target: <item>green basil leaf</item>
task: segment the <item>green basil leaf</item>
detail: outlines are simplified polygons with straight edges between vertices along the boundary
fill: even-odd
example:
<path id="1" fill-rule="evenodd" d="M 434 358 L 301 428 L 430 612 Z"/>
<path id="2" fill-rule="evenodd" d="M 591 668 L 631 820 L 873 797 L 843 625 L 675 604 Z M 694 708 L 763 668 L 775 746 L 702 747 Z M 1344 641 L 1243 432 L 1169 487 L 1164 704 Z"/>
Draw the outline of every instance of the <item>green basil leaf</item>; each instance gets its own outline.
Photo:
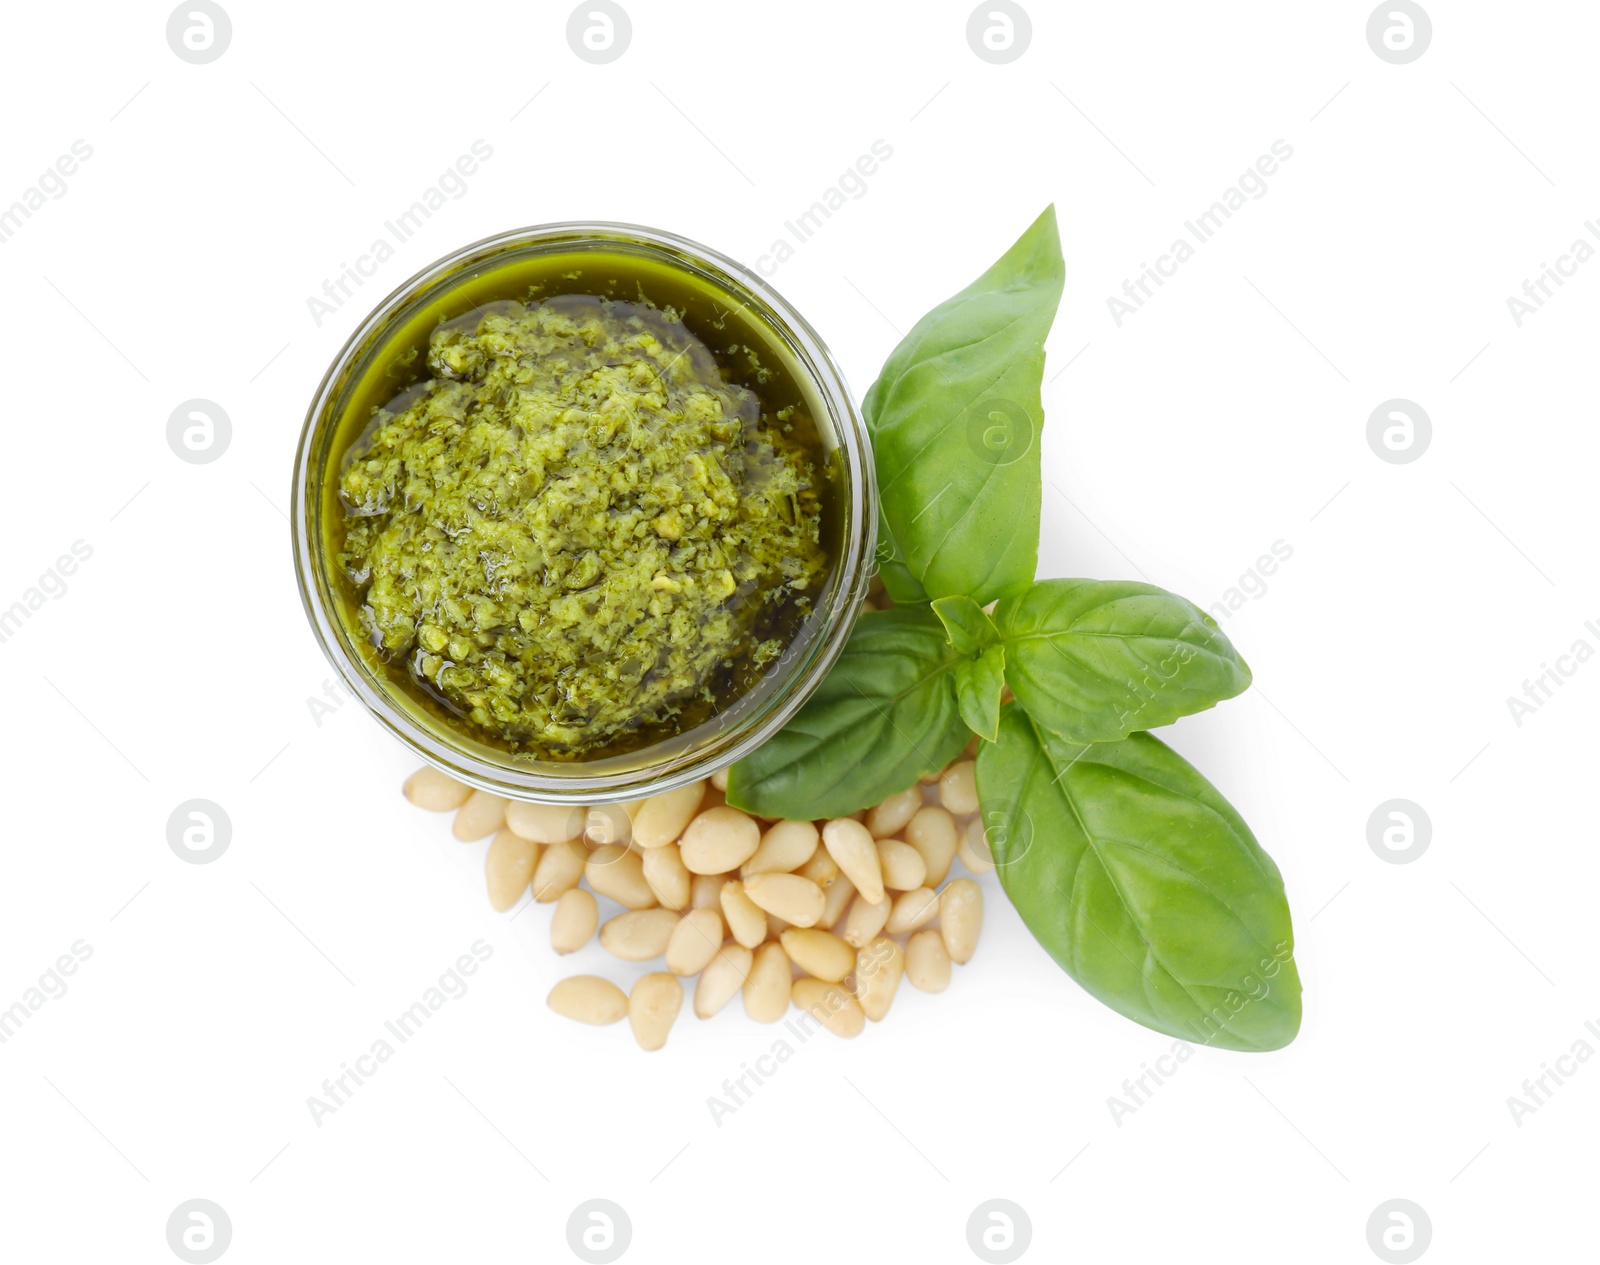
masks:
<path id="1" fill-rule="evenodd" d="M 1004 681 L 1004 646 L 997 644 L 987 647 L 978 657 L 965 660 L 956 669 L 956 684 L 959 710 L 965 724 L 982 738 L 990 742 L 997 740 L 998 727 Z"/>
<path id="2" fill-rule="evenodd" d="M 1213 619 L 1187 600 L 1146 583 L 1063 579 L 1042 581 L 1019 597 L 1004 600 L 996 607 L 994 619 L 1006 646 L 1007 682 L 1021 705 L 1045 729 L 1080 743 L 1103 742 L 1167 724 L 1243 692 L 1251 684 L 1251 671 Z"/>
<path id="3" fill-rule="evenodd" d="M 1280 873 L 1235 810 L 1193 767 L 1154 737 L 1141 733 L 1117 742 L 1082 746 L 1047 733 L 1013 702 L 1002 711 L 999 741 L 981 746 L 976 776 L 984 818 L 1003 887 L 1032 933 L 1057 962 L 1092 995 L 1132 1020 L 1185 1040 L 1249 1052 L 1276 1049 L 1294 1039 L 1301 1019 L 1301 988 L 1293 957 L 1293 931 Z"/>
<path id="4" fill-rule="evenodd" d="M 920 583 L 903 562 L 891 556 L 879 564 L 877 572 L 890 596 L 897 605 L 906 606 L 928 603 L 928 596 L 922 589 Z"/>
<path id="5" fill-rule="evenodd" d="M 943 627 L 927 607 L 862 613 L 840 658 L 819 688 L 781 732 L 731 767 L 726 797 L 734 806 L 762 816 L 807 819 L 845 815 L 873 805 L 943 767 L 958 755 L 970 737 L 956 702 L 955 673 L 961 659 L 947 643 Z"/>
<path id="6" fill-rule="evenodd" d="M 946 629 L 950 643 L 957 652 L 964 655 L 978 654 L 999 640 L 999 634 L 990 616 L 972 598 L 962 595 L 938 598 L 930 605 Z"/>
<path id="7" fill-rule="evenodd" d="M 884 571 L 886 587 L 898 603 L 958 594 L 969 595 L 981 604 L 1026 587 L 1037 567 L 1041 486 L 1039 445 L 1044 344 L 1063 289 L 1064 269 L 1053 205 L 975 282 L 925 315 L 892 353 L 864 400 L 864 414 L 872 434 L 884 527 L 909 575 Z"/>

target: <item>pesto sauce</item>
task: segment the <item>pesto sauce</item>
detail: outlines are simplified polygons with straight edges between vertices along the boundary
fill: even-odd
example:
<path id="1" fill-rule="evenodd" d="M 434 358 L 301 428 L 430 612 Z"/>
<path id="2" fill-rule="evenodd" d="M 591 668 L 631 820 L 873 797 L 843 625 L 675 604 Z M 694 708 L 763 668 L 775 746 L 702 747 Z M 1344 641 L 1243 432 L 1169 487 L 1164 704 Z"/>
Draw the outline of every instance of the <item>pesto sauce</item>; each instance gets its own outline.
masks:
<path id="1" fill-rule="evenodd" d="M 674 308 L 615 296 L 529 290 L 524 299 L 487 302 L 439 323 L 409 361 L 410 381 L 378 409 L 345 455 L 337 490 L 343 513 L 333 540 L 355 622 L 391 682 L 480 742 L 543 759 L 586 759 L 633 750 L 703 723 L 751 686 L 791 641 L 820 594 L 829 568 L 823 523 L 824 468 L 809 418 L 797 417 L 796 390 L 745 344 L 714 354 Z M 775 385 L 783 405 L 769 409 L 761 391 Z"/>

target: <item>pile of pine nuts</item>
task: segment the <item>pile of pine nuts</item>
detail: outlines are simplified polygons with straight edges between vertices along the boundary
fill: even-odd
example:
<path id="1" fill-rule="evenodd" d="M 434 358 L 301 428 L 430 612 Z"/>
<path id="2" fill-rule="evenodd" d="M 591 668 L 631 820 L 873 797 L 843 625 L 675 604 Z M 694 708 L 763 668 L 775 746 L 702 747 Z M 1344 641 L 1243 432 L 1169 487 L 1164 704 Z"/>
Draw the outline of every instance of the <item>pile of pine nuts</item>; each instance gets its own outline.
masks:
<path id="1" fill-rule="evenodd" d="M 970 877 L 946 880 L 955 857 L 975 876 L 993 867 L 978 811 L 971 750 L 941 772 L 857 814 L 824 822 L 758 819 L 725 803 L 726 773 L 642 800 L 580 808 L 523 803 L 474 789 L 428 766 L 409 777 L 403 791 L 414 805 L 434 812 L 455 811 L 453 834 L 467 843 L 492 836 L 485 863 L 489 901 L 497 912 L 511 911 L 531 888 L 533 902 L 554 904 L 549 941 L 558 955 L 576 952 L 598 935 L 601 946 L 628 963 L 664 959 L 665 969 L 640 976 L 629 993 L 599 975 L 575 975 L 558 982 L 547 997 L 552 1011 L 579 1022 L 604 1026 L 627 1018 L 640 1047 L 661 1049 L 683 1005 L 683 978 L 696 975 L 693 1012 L 709 1019 L 740 993 L 749 1018 L 768 1024 L 782 1019 L 792 1003 L 837 1036 L 852 1037 L 886 1016 L 902 977 L 922 992 L 941 993 L 950 983 L 952 963 L 966 964 L 975 950 L 982 923 L 982 890 Z M 596 892 L 625 910 L 600 925 Z"/>

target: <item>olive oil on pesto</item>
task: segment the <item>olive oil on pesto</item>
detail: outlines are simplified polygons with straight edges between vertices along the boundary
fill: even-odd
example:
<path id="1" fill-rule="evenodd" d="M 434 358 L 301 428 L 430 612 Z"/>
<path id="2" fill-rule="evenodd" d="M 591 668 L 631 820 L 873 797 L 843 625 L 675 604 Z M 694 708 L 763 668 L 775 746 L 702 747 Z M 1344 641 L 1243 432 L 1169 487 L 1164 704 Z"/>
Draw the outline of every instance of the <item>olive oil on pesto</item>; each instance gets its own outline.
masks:
<path id="1" fill-rule="evenodd" d="M 376 670 L 438 720 L 491 747 L 540 760 L 589 760 L 636 750 L 704 724 L 756 685 L 781 656 L 822 596 L 831 563 L 829 468 L 802 389 L 751 314 L 696 277 L 621 253 L 589 252 L 530 260 L 471 278 L 410 322 L 357 385 L 335 441 L 335 483 L 322 515 L 347 625 Z"/>

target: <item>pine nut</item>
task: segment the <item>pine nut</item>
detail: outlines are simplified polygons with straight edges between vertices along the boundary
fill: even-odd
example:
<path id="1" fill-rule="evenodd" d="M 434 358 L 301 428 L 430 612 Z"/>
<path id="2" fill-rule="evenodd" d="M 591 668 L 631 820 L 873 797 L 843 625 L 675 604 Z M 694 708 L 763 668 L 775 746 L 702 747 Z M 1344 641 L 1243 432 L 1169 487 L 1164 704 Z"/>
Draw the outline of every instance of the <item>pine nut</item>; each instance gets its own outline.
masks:
<path id="1" fill-rule="evenodd" d="M 939 896 L 939 928 L 946 950 L 954 963 L 965 964 L 973 955 L 981 929 L 983 913 L 982 892 L 978 885 L 970 879 L 957 879 L 947 885 Z"/>
<path id="2" fill-rule="evenodd" d="M 844 874 L 839 874 L 824 889 L 825 903 L 823 913 L 814 925 L 823 929 L 832 930 L 844 915 L 856 893 L 853 883 Z"/>
<path id="3" fill-rule="evenodd" d="M 615 956 L 627 961 L 642 962 L 663 955 L 679 920 L 679 916 L 669 910 L 656 908 L 647 910 L 626 912 L 610 919 L 601 926 L 599 936 L 602 947 Z"/>
<path id="4" fill-rule="evenodd" d="M 993 858 L 981 817 L 973 817 L 963 833 L 958 855 L 968 870 L 975 875 L 981 876 L 994 868 Z"/>
<path id="5" fill-rule="evenodd" d="M 584 820 L 584 836 L 593 843 L 602 845 L 609 844 L 628 845 L 632 839 L 632 816 L 643 801 L 618 801 L 593 806 L 587 809 Z"/>
<path id="6" fill-rule="evenodd" d="M 588 855 L 584 873 L 590 887 L 597 893 L 608 897 L 630 910 L 646 910 L 656 905 L 656 895 L 644 876 L 641 856 L 620 845 L 612 844 L 598 848 Z"/>
<path id="7" fill-rule="evenodd" d="M 812 978 L 800 978 L 793 983 L 791 992 L 794 1005 L 811 1016 L 832 1034 L 844 1038 L 858 1036 L 865 1029 L 865 1015 L 856 999 L 838 984 Z"/>
<path id="8" fill-rule="evenodd" d="M 519 836 L 541 844 L 552 844 L 577 839 L 583 833 L 586 811 L 582 806 L 539 804 L 517 801 L 506 805 L 506 826 Z"/>
<path id="9" fill-rule="evenodd" d="M 939 783 L 939 795 L 941 804 L 952 813 L 959 816 L 977 812 L 979 805 L 975 776 L 975 762 L 969 758 L 952 763 L 941 776 Z"/>
<path id="10" fill-rule="evenodd" d="M 514 907 L 528 887 L 539 855 L 539 845 L 519 838 L 508 830 L 501 830 L 496 834 L 487 851 L 485 861 L 487 889 L 491 907 L 499 913 Z"/>
<path id="11" fill-rule="evenodd" d="M 456 839 L 469 842 L 479 840 L 493 834 L 505 825 L 505 812 L 508 802 L 507 798 L 476 789 L 456 813 L 452 829 Z"/>
<path id="12" fill-rule="evenodd" d="M 906 841 L 922 855 L 925 864 L 926 874 L 924 881 L 926 885 L 935 887 L 944 882 L 958 847 L 959 838 L 954 819 L 948 810 L 939 805 L 927 805 L 920 809 L 907 825 L 904 834 Z"/>
<path id="13" fill-rule="evenodd" d="M 685 827 L 680 844 L 682 859 L 691 872 L 701 874 L 718 874 L 735 870 L 757 852 L 762 832 L 753 818 L 738 810 L 724 805 L 701 812 Z"/>
<path id="14" fill-rule="evenodd" d="M 406 797 L 412 804 L 427 811 L 436 812 L 452 811 L 463 805 L 473 792 L 473 788 L 430 766 L 424 766 L 411 775 L 404 784 L 403 790 Z"/>
<path id="15" fill-rule="evenodd" d="M 656 972 L 642 975 L 635 983 L 627 1001 L 627 1015 L 636 1043 L 646 1051 L 658 1050 L 664 1046 L 682 1005 L 683 989 L 678 977 L 668 973 Z"/>
<path id="16" fill-rule="evenodd" d="M 719 1012 L 741 989 L 751 970 L 752 954 L 750 949 L 736 944 L 723 946 L 711 963 L 701 971 L 694 995 L 694 1011 L 699 1018 L 708 1018 Z"/>
<path id="17" fill-rule="evenodd" d="M 773 872 L 789 873 L 798 869 L 811 859 L 818 846 L 819 833 L 811 821 L 780 821 L 766 831 L 756 852 L 740 869 L 741 877 L 747 878 L 755 874 Z"/>
<path id="18" fill-rule="evenodd" d="M 887 937 L 880 936 L 858 950 L 854 974 L 854 991 L 866 1017 L 874 1022 L 881 1021 L 887 1014 L 905 970 L 905 953 L 898 944 Z"/>
<path id="19" fill-rule="evenodd" d="M 791 963 L 780 944 L 769 943 L 764 945 L 755 953 L 750 971 L 742 989 L 744 1009 L 750 1018 L 761 1023 L 776 1023 L 787 1013 L 791 998 Z"/>
<path id="20" fill-rule="evenodd" d="M 594 935 L 598 924 L 598 905 L 590 891 L 575 887 L 562 894 L 556 905 L 550 926 L 550 941 L 555 952 L 563 955 L 572 953 L 585 946 Z"/>
<path id="21" fill-rule="evenodd" d="M 721 888 L 727 880 L 724 875 L 691 875 L 691 904 L 694 909 L 711 908 L 720 910 L 720 896 Z"/>
<path id="22" fill-rule="evenodd" d="M 812 881 L 826 890 L 840 874 L 838 865 L 824 848 L 819 848 L 795 873 Z"/>
<path id="23" fill-rule="evenodd" d="M 658 901 L 665 908 L 680 911 L 688 907 L 691 899 L 691 875 L 682 862 L 678 846 L 673 843 L 661 847 L 644 850 L 641 860 L 643 877 Z"/>
<path id="24" fill-rule="evenodd" d="M 556 901 L 566 892 L 576 886 L 583 875 L 589 853 L 580 845 L 571 841 L 549 845 L 540 858 L 534 872 L 532 884 L 535 901 L 543 903 Z"/>
<path id="25" fill-rule="evenodd" d="M 907 891 L 923 886 L 926 879 L 926 865 L 919 851 L 907 843 L 894 839 L 880 839 L 877 844 L 884 887 L 894 891 Z"/>
<path id="26" fill-rule="evenodd" d="M 546 1002 L 556 1013 L 576 1021 L 598 1026 L 610 1025 L 619 1021 L 628 1013 L 628 1000 L 619 987 L 604 978 L 592 975 L 578 975 L 561 980 L 551 989 Z"/>
<path id="27" fill-rule="evenodd" d="M 723 767 L 710 776 L 710 783 L 712 787 L 725 793 L 727 789 L 729 777 L 729 768 Z"/>
<path id="28" fill-rule="evenodd" d="M 924 798 L 919 784 L 889 796 L 868 812 L 865 824 L 873 837 L 883 839 L 899 833 L 923 805 Z"/>
<path id="29" fill-rule="evenodd" d="M 704 908 L 691 911 L 680 919 L 669 939 L 665 954 L 667 969 L 676 975 L 694 975 L 705 969 L 722 946 L 724 930 L 721 914 L 716 909 Z"/>
<path id="30" fill-rule="evenodd" d="M 739 944 L 747 949 L 753 949 L 766 939 L 768 930 L 766 915 L 749 897 L 740 881 L 732 880 L 725 883 L 720 892 L 720 904 L 731 935 Z"/>
<path id="31" fill-rule="evenodd" d="M 865 826 L 848 818 L 839 818 L 827 822 L 822 832 L 823 842 L 828 853 L 861 893 L 875 901 L 883 898 L 884 890 L 880 861 L 875 841 Z"/>
<path id="32" fill-rule="evenodd" d="M 947 989 L 951 975 L 951 961 L 938 931 L 929 929 L 918 932 L 909 939 L 905 952 L 905 976 L 913 986 L 926 993 L 938 993 Z"/>
<path id="33" fill-rule="evenodd" d="M 687 786 L 646 798 L 632 818 L 632 839 L 644 848 L 658 847 L 676 841 L 699 809 L 706 787 L 704 781 L 698 781 Z"/>
<path id="34" fill-rule="evenodd" d="M 811 929 L 792 929 L 782 933 L 781 942 L 784 950 L 799 969 L 818 979 L 836 983 L 843 980 L 851 971 L 855 962 L 855 954 L 844 941 L 828 932 Z"/>
<path id="35" fill-rule="evenodd" d="M 849 944 L 857 948 L 864 947 L 882 932 L 892 910 L 893 902 L 888 898 L 875 902 L 867 901 L 864 896 L 857 895 L 850 908 L 842 938 Z"/>
<path id="36" fill-rule="evenodd" d="M 894 900 L 885 928 L 889 935 L 898 935 L 917 930 L 932 922 L 939 912 L 939 902 L 937 894 L 931 889 L 923 887 L 902 894 Z"/>
<path id="37" fill-rule="evenodd" d="M 821 918 L 826 902 L 822 889 L 808 879 L 789 873 L 758 873 L 744 881 L 744 891 L 751 901 L 768 913 L 775 915 L 796 927 L 811 927 Z"/>

